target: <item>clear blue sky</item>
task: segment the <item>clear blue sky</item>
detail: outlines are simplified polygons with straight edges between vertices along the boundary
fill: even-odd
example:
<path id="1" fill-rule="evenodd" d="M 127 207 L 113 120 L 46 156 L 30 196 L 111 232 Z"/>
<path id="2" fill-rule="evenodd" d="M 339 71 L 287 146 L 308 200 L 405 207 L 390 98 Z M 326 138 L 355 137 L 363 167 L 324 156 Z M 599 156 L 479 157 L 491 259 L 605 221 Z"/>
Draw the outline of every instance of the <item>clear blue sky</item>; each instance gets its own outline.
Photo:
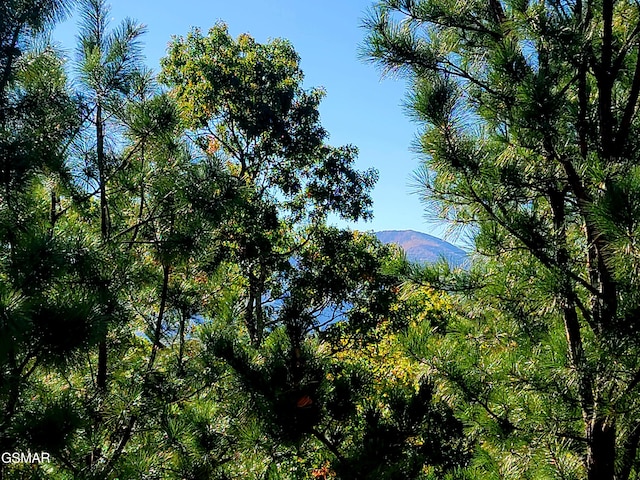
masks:
<path id="1" fill-rule="evenodd" d="M 278 36 L 290 40 L 301 57 L 306 87 L 323 86 L 328 93 L 321 106 L 322 123 L 330 134 L 330 143 L 336 146 L 349 143 L 359 147 L 358 169 L 373 167 L 379 170 L 380 179 L 374 191 L 374 221 L 349 225 L 350 227 L 365 230 L 399 230 L 410 229 L 441 236 L 443 227 L 426 223 L 418 197 L 411 193 L 411 174 L 419 162 L 409 148 L 420 126 L 409 121 L 402 106 L 406 91 L 406 82 L 396 79 L 381 79 L 378 68 L 359 59 L 359 49 L 366 32 L 359 26 L 373 0 L 329 0 L 325 1 L 283 0 L 215 0 L 211 1 L 197 0 L 111 0 L 112 27 L 128 16 L 146 25 L 148 30 L 144 40 L 148 65 L 156 71 L 172 35 L 185 35 L 195 25 L 205 30 L 221 19 L 229 26 L 230 33 L 235 36 L 247 32 L 261 43 Z M 74 53 L 77 19 L 71 18 L 57 28 L 53 36 L 72 57 Z"/>

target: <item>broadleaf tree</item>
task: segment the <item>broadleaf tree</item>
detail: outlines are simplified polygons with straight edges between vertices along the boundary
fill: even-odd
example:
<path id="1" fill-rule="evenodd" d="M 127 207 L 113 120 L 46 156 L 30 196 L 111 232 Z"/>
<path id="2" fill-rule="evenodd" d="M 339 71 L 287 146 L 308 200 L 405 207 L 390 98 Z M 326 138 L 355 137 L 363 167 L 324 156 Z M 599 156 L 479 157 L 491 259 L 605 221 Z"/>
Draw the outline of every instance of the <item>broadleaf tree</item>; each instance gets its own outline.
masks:
<path id="1" fill-rule="evenodd" d="M 245 323 L 254 344 L 260 345 L 266 326 L 263 305 L 270 278 L 279 270 L 286 268 L 297 247 L 293 234 L 311 239 L 314 231 L 325 222 L 329 213 L 335 213 L 345 219 L 354 220 L 371 217 L 371 200 L 368 193 L 377 179 L 377 173 L 372 169 L 362 172 L 353 167 L 357 151 L 354 146 L 332 147 L 326 143 L 328 134 L 320 124 L 318 105 L 324 94 L 320 89 L 306 90 L 302 88 L 303 74 L 299 65 L 300 59 L 290 43 L 279 38 L 261 45 L 246 33 L 233 40 L 224 24 L 220 23 L 210 29 L 206 36 L 196 29 L 183 38 L 174 39 L 164 60 L 161 78 L 172 90 L 181 111 L 185 125 L 192 133 L 194 143 L 206 154 L 225 164 L 228 171 L 244 189 L 244 206 L 238 204 L 236 220 L 221 227 L 220 235 L 225 237 L 248 282 L 248 289 L 245 310 Z"/>

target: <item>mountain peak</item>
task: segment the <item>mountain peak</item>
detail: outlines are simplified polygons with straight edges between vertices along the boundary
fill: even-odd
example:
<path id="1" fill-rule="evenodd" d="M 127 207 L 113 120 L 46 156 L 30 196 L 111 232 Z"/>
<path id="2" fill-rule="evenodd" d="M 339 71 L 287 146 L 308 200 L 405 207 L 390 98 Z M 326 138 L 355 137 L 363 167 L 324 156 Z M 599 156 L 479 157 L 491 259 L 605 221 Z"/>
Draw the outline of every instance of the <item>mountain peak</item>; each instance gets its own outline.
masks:
<path id="1" fill-rule="evenodd" d="M 424 233 L 411 230 L 387 230 L 374 233 L 379 240 L 384 243 L 394 243 L 401 247 L 405 252 L 410 261 L 421 263 L 433 263 L 443 257 L 448 260 L 452 266 L 458 266 L 465 262 L 467 256 L 465 251 L 437 237 Z"/>

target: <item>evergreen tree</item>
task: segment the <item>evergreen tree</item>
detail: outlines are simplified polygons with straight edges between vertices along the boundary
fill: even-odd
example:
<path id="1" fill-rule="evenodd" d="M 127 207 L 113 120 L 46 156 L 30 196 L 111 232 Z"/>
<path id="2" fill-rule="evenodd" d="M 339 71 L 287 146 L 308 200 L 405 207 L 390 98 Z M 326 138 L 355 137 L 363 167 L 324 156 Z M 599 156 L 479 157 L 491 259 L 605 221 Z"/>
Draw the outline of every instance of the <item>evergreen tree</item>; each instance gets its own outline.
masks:
<path id="1" fill-rule="evenodd" d="M 109 119 L 122 110 L 123 99 L 133 91 L 135 79 L 140 76 L 141 66 L 140 37 L 144 31 L 144 27 L 127 18 L 116 30 L 108 31 L 110 7 L 102 0 L 87 0 L 81 4 L 80 14 L 82 19 L 79 40 L 79 77 L 85 89 L 87 106 L 90 110 L 91 123 L 95 129 L 95 149 L 84 153 L 89 160 L 87 167 L 87 183 L 97 186 L 100 209 L 100 230 L 102 243 L 107 244 L 112 233 L 111 216 L 109 211 L 108 184 L 115 171 L 126 167 L 127 157 L 121 159 L 122 165 L 116 165 L 114 155 L 110 155 L 109 140 L 106 129 Z M 98 390 L 105 391 L 107 384 L 107 329 L 105 329 L 105 338 L 100 342 L 96 378 Z"/>
<path id="2" fill-rule="evenodd" d="M 57 19 L 64 18 L 68 5 L 64 2 L 18 2 L 3 2 L 0 9 L 0 249 L 0 447 L 4 452 L 30 448 L 47 448 L 54 452 L 65 447 L 79 420 L 76 407 L 66 393 L 51 388 L 39 373 L 70 362 L 96 336 L 91 324 L 91 312 L 95 299 L 88 287 L 70 288 L 84 278 L 81 265 L 91 256 L 74 237 L 61 238 L 53 232 L 57 218 L 55 205 L 56 185 L 69 181 L 65 161 L 67 149 L 79 125 L 80 109 L 68 86 L 61 56 L 47 42 L 46 35 Z M 55 439 L 45 436 L 50 427 L 60 432 Z M 72 329 L 70 334 L 62 333 L 65 329 Z"/>
<path id="3" fill-rule="evenodd" d="M 607 0 L 459 2 L 444 0 L 385 0 L 376 7 L 367 21 L 367 54 L 388 72 L 406 73 L 413 83 L 409 101 L 412 115 L 425 126 L 417 146 L 426 159 L 417 177 L 429 208 L 448 221 L 471 226 L 479 256 L 475 268 L 480 280 L 465 284 L 475 290 L 466 309 L 467 320 L 458 319 L 446 332 L 435 366 L 467 407 L 464 413 L 475 425 L 483 446 L 484 474 L 502 478 L 575 478 L 628 480 L 639 475 L 638 443 L 640 439 L 638 390 L 640 381 L 638 313 L 638 208 L 638 96 L 640 92 L 640 12 L 635 2 Z"/>

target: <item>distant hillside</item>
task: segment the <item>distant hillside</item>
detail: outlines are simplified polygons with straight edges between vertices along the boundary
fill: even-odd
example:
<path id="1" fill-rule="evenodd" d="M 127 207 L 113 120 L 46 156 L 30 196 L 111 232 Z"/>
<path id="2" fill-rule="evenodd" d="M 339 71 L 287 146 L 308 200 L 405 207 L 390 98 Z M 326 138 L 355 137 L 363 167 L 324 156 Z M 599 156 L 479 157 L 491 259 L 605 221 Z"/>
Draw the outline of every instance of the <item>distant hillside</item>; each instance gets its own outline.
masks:
<path id="1" fill-rule="evenodd" d="M 461 249 L 451 244 L 436 237 L 426 234 L 410 230 L 398 231 L 394 230 L 387 231 L 375 232 L 376 237 L 384 243 L 393 243 L 398 245 L 406 252 L 408 260 L 421 263 L 431 263 L 436 261 L 442 257 L 446 258 L 453 266 L 461 265 L 467 258 L 466 253 Z"/>

